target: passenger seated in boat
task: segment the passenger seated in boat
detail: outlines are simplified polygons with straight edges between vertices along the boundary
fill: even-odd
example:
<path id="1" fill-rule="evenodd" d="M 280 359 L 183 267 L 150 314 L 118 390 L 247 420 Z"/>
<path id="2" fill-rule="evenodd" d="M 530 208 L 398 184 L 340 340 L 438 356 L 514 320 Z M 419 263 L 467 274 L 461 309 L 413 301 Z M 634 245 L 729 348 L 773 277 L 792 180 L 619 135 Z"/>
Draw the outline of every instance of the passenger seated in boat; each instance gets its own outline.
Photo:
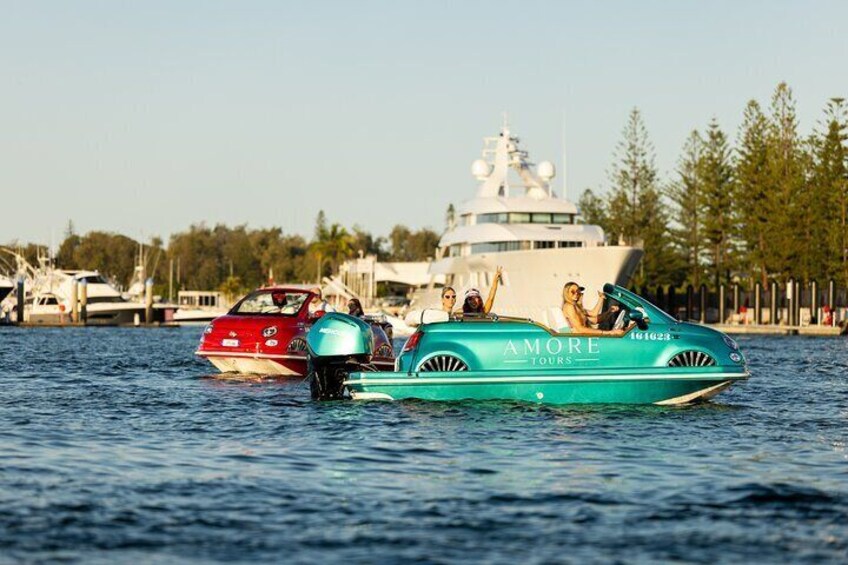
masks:
<path id="1" fill-rule="evenodd" d="M 568 282 L 563 288 L 562 298 L 563 300 L 562 311 L 572 332 L 587 335 L 598 335 L 621 336 L 627 331 L 623 329 L 615 330 L 605 330 L 592 327 L 590 323 L 597 323 L 599 313 L 603 305 L 605 295 L 600 291 L 598 302 L 592 311 L 587 311 L 582 302 L 585 288 L 574 282 Z"/>
<path id="2" fill-rule="evenodd" d="M 275 307 L 282 311 L 287 305 L 287 294 L 283 291 L 275 291 L 271 293 L 272 301 Z"/>
<path id="3" fill-rule="evenodd" d="M 312 315 L 320 311 L 327 312 L 336 312 L 335 308 L 323 299 L 322 292 L 318 286 L 310 289 L 314 296 L 308 306 L 309 314 Z"/>
<path id="4" fill-rule="evenodd" d="M 607 309 L 598 316 L 598 328 L 604 330 L 612 330 L 615 324 L 621 311 L 621 308 L 617 301 L 612 300 Z"/>
<path id="5" fill-rule="evenodd" d="M 498 266 L 496 271 L 492 285 L 485 303 L 483 303 L 479 290 L 473 288 L 465 292 L 465 297 L 462 308 L 462 314 L 465 316 L 479 316 L 489 314 L 493 306 L 502 273 L 502 267 Z"/>
<path id="6" fill-rule="evenodd" d="M 355 317 L 362 318 L 365 314 L 362 306 L 360 300 L 356 298 L 351 298 L 348 303 L 348 314 Z"/>
<path id="7" fill-rule="evenodd" d="M 442 310 L 448 313 L 453 313 L 455 307 L 457 295 L 455 289 L 450 286 L 446 286 L 442 288 L 441 297 L 441 310 Z"/>

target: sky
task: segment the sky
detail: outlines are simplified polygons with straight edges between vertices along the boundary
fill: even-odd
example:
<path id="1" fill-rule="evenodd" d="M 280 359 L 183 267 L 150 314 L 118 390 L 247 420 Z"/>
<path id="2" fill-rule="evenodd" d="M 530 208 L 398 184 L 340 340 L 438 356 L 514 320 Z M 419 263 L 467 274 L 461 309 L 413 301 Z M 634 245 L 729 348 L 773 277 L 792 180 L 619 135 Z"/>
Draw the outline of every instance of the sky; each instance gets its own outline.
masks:
<path id="1" fill-rule="evenodd" d="M 196 223 L 280 227 L 284 233 L 311 237 L 317 212 L 323 209 L 329 221 L 386 236 L 394 225 L 443 230 L 446 207 L 472 197 L 477 184 L 469 172 L 472 161 L 480 157 L 483 137 L 497 135 L 506 111 L 510 126 L 534 161 L 551 160 L 559 170 L 554 186 L 573 200 L 586 188 L 605 193 L 614 152 L 629 112 L 636 106 L 644 117 L 662 179 L 671 179 L 686 136 L 715 118 L 734 141 L 746 102 L 756 98 L 765 108 L 776 85 L 785 80 L 793 90 L 803 135 L 815 129 L 829 97 L 848 97 L 848 32 L 848 2 L 744 2 L 644 1 L 638 2 L 372 1 L 104 1 L 0 1 L 0 244 L 16 241 L 59 245 L 71 220 L 77 233 L 108 230 L 136 238 L 167 237 Z"/>

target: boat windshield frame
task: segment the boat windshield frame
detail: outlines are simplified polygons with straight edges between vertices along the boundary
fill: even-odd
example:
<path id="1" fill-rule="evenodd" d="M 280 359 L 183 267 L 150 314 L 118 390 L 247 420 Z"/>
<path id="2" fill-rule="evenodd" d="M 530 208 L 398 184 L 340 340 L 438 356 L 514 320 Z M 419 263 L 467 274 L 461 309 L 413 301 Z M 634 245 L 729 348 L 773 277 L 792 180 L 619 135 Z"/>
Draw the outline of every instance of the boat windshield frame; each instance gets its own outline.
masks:
<path id="1" fill-rule="evenodd" d="M 229 311 L 227 315 L 242 316 L 277 316 L 289 318 L 298 317 L 311 302 L 315 294 L 309 291 L 298 289 L 272 288 L 261 288 L 251 292 L 237 302 Z M 276 311 L 278 312 L 264 312 L 238 311 L 244 303 L 261 295 L 270 295 L 275 292 L 282 292 L 287 295 L 302 295 L 305 297 L 295 310 L 288 312 Z"/>
<path id="2" fill-rule="evenodd" d="M 658 323 L 675 324 L 680 321 L 647 300 L 620 286 L 608 283 L 604 285 L 603 291 L 606 296 L 619 302 L 629 309 L 634 309 L 639 308 L 643 309 L 651 322 Z"/>

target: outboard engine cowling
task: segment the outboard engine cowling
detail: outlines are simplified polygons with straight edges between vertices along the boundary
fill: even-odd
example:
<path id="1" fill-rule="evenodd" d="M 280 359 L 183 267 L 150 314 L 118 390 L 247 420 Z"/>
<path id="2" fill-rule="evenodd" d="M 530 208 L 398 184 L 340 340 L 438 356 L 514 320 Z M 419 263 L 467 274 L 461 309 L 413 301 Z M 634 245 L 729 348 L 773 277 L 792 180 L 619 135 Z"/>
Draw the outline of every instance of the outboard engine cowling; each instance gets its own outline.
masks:
<path id="1" fill-rule="evenodd" d="M 342 313 L 328 313 L 318 320 L 309 331 L 306 338 L 308 349 L 308 374 L 312 399 L 337 399 L 343 397 L 344 389 L 343 383 L 350 372 L 376 370 L 369 365 L 372 353 L 373 333 L 369 324 L 357 318 Z"/>

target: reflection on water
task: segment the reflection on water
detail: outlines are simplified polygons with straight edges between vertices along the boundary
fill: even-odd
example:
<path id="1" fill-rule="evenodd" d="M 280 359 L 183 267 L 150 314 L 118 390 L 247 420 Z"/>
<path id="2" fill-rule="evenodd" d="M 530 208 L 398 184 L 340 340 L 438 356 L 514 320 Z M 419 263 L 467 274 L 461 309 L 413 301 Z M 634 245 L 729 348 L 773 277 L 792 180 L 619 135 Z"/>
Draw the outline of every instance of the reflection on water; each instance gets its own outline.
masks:
<path id="1" fill-rule="evenodd" d="M 848 546 L 844 525 L 848 520 L 848 427 L 848 340 L 764 337 L 740 339 L 755 377 L 705 404 L 684 407 L 626 406 L 551 407 L 507 402 L 312 402 L 303 379 L 221 376 L 192 355 L 201 329 L 7 329 L 0 330 L 2 472 L 0 476 L 0 553 L 12 560 L 150 561 L 279 560 L 582 561 L 815 561 L 844 559 Z"/>

